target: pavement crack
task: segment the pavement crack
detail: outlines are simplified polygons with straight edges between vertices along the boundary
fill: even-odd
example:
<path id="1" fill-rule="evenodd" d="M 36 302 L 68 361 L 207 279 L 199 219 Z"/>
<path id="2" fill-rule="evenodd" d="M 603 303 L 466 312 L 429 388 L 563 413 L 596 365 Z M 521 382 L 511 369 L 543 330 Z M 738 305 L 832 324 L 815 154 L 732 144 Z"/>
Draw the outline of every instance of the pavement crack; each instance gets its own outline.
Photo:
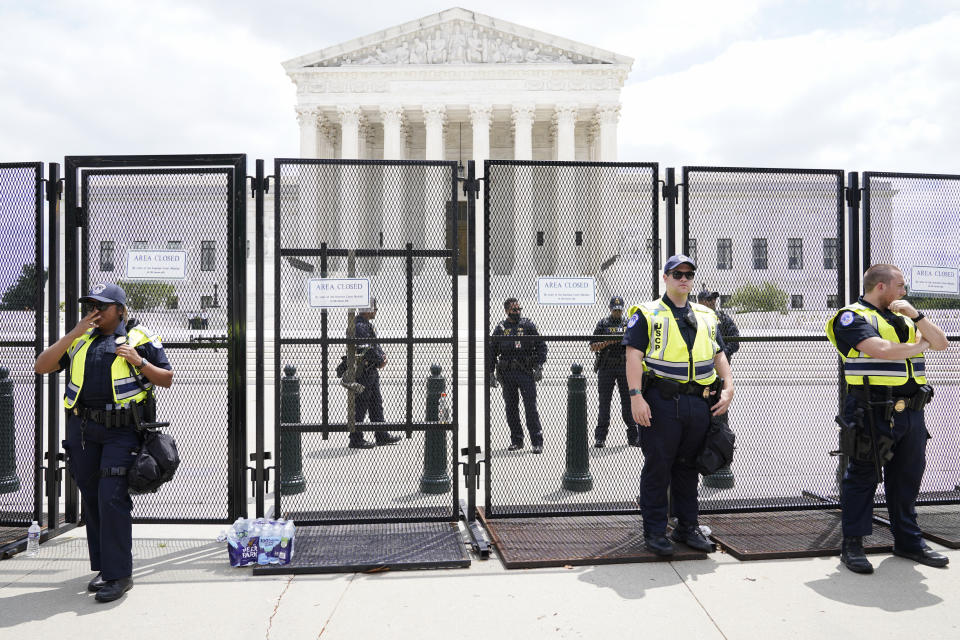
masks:
<path id="1" fill-rule="evenodd" d="M 324 622 L 322 627 L 317 637 L 318 639 L 322 637 L 328 625 L 346 594 L 358 574 L 356 573 L 352 573 L 347 584 L 331 611 L 330 614 Z"/>
<path id="2" fill-rule="evenodd" d="M 279 609 L 283 597 L 286 593 L 295 576 L 291 575 L 281 593 L 278 597 L 274 608 L 268 621 L 268 627 L 266 631 L 266 639 L 269 640 L 272 627 L 273 620 Z"/>
<path id="3" fill-rule="evenodd" d="M 690 594 L 694 599 L 722 637 L 726 640 L 728 640 L 726 636 L 719 626 L 717 622 L 710 613 L 691 588 L 684 576 L 677 570 L 675 563 L 671 562 L 669 564 Z"/>

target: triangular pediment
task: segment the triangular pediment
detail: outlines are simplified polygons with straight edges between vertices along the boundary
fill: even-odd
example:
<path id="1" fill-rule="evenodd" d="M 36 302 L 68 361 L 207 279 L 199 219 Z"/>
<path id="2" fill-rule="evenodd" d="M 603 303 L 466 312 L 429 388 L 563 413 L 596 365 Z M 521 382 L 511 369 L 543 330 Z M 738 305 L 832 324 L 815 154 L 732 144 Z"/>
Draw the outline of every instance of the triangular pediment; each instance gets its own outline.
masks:
<path id="1" fill-rule="evenodd" d="M 408 65 L 509 64 L 548 64 L 633 65 L 631 58 L 460 8 L 454 8 L 290 60 L 283 65 L 287 72 L 320 67 Z"/>

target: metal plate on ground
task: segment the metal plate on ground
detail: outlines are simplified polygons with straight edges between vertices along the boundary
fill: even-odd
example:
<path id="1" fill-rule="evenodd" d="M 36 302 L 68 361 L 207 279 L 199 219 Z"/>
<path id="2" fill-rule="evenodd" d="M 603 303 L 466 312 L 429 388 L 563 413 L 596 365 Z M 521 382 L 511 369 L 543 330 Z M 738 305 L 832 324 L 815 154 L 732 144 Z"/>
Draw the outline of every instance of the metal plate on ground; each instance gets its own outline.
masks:
<path id="1" fill-rule="evenodd" d="M 943 546 L 954 549 L 960 548 L 960 505 L 940 505 L 936 506 L 916 506 L 918 524 L 925 538 Z M 884 509 L 876 509 L 873 514 L 885 521 L 889 521 L 889 513 Z"/>
<path id="2" fill-rule="evenodd" d="M 774 512 L 710 515 L 700 517 L 701 523 L 710 527 L 713 539 L 726 551 L 739 560 L 756 560 L 828 556 L 839 555 L 842 536 L 840 512 L 836 510 L 806 510 Z M 864 549 L 866 553 L 892 552 L 893 540 L 888 528 L 874 525 L 873 535 L 864 538 Z"/>
<path id="3" fill-rule="evenodd" d="M 28 526 L 4 526 L 0 528 L 0 558 L 5 553 L 13 553 L 18 544 L 25 544 Z M 45 540 L 49 532 L 45 518 L 41 523 L 42 528 L 41 533 L 42 539 Z M 59 520 L 59 526 L 65 525 L 65 519 L 61 513 Z"/>
<path id="4" fill-rule="evenodd" d="M 658 556 L 646 550 L 643 539 L 641 518 L 635 515 L 572 516 L 540 518 L 486 518 L 482 509 L 477 509 L 505 567 L 511 569 L 660 561 L 705 559 L 707 555 L 678 544 L 674 555 L 666 558 Z"/>
<path id="5" fill-rule="evenodd" d="M 470 559 L 456 522 L 433 523 L 400 523 L 303 526 L 297 528 L 293 559 L 289 565 L 254 566 L 253 575 L 331 573 L 418 569 L 462 568 L 470 566 Z"/>

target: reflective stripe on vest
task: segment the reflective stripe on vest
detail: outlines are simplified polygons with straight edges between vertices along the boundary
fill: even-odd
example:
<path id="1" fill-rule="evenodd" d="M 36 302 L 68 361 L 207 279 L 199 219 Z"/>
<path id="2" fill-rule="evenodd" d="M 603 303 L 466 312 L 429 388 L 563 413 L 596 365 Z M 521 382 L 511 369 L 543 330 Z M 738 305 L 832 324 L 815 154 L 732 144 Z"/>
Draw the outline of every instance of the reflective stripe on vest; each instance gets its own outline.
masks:
<path id="1" fill-rule="evenodd" d="M 130 366 L 123 357 L 117 356 L 111 365 L 111 374 L 114 400 L 114 404 L 123 406 L 131 402 L 141 402 L 146 398 L 153 385 L 137 368 Z M 87 350 L 94 339 L 95 327 L 73 342 L 67 353 L 70 360 L 68 368 L 68 379 L 64 396 L 64 406 L 68 409 L 73 408 L 76 403 L 83 385 Z M 129 330 L 127 344 L 134 347 L 150 342 L 151 338 L 146 329 L 139 325 Z"/>
<path id="2" fill-rule="evenodd" d="M 829 340 L 838 351 L 843 361 L 844 376 L 847 383 L 853 385 L 864 385 L 868 380 L 870 385 L 885 386 L 899 386 L 912 379 L 921 385 L 926 383 L 925 375 L 925 362 L 922 354 L 907 359 L 893 360 L 873 358 L 852 346 L 849 352 L 843 353 L 839 350 L 834 332 L 834 320 L 843 312 L 850 311 L 861 316 L 875 328 L 883 339 L 896 343 L 901 343 L 895 328 L 877 311 L 859 303 L 854 303 L 839 310 L 826 324 L 826 332 Z M 908 328 L 908 342 L 916 342 L 916 327 L 913 321 L 905 316 L 902 316 Z"/>
<path id="3" fill-rule="evenodd" d="M 707 307 L 696 303 L 690 303 L 697 319 L 697 331 L 692 354 L 688 348 L 671 310 L 662 300 L 655 300 L 640 306 L 640 310 L 646 319 L 648 331 L 648 346 L 643 361 L 645 370 L 656 376 L 682 382 L 695 381 L 701 384 L 711 384 L 716 378 L 716 371 L 714 367 L 714 358 L 719 350 L 716 340 L 716 334 L 718 321 L 715 313 Z"/>

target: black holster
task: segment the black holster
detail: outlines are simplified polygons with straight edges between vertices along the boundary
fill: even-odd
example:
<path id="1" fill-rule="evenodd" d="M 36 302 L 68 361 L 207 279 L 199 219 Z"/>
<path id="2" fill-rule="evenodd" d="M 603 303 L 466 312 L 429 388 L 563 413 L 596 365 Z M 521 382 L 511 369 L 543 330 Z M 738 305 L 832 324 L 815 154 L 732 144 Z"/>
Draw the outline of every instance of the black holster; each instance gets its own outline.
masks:
<path id="1" fill-rule="evenodd" d="M 876 436 L 877 440 L 876 444 L 878 460 L 874 459 L 873 444 L 869 428 L 864 423 L 864 412 L 870 408 L 859 407 L 856 412 L 856 416 L 854 422 L 849 422 L 842 416 L 837 416 L 835 420 L 840 427 L 839 444 L 840 453 L 855 461 L 870 464 L 876 462 L 882 466 L 889 462 L 893 456 L 893 446 L 895 442 L 893 438 L 878 432 Z"/>

